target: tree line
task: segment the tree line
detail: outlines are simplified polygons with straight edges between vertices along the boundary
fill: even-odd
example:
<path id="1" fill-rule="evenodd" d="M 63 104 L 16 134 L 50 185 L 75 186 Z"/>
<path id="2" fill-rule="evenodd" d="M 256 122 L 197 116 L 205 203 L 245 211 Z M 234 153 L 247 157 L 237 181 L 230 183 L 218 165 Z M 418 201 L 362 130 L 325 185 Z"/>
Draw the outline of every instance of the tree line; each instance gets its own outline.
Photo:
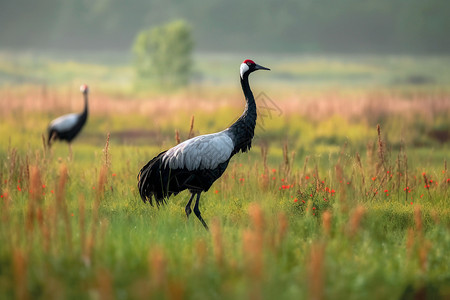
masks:
<path id="1" fill-rule="evenodd" d="M 128 1 L 112 0 L 91 1 L 81 0 L 16 0 L 0 2 L 0 49 L 100 50 L 129 51 L 139 31 L 175 20 L 184 19 L 191 26 L 197 51 L 211 51 L 309 52 L 356 53 L 450 53 L 450 42 L 448 31 L 450 24 L 450 0 L 281 0 L 188 0 L 184 1 L 166 0 L 132 0 Z"/>

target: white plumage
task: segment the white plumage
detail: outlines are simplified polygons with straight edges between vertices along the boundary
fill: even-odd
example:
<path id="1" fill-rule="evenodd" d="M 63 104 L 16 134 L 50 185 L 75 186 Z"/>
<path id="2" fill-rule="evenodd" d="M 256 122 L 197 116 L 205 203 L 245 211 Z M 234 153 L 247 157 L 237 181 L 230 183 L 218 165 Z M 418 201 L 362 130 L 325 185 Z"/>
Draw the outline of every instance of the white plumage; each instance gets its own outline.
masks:
<path id="1" fill-rule="evenodd" d="M 232 152 L 234 147 L 234 144 L 230 136 L 224 131 L 216 133 L 209 134 L 196 137 L 185 141 L 167 151 L 163 156 L 162 161 L 164 166 L 168 165 L 170 169 L 180 169 L 185 168 L 190 171 L 204 169 L 213 169 L 230 158 Z"/>
<path id="2" fill-rule="evenodd" d="M 50 127 L 55 129 L 58 131 L 67 131 L 71 129 L 76 123 L 78 121 L 79 115 L 80 114 L 75 113 L 71 113 L 57 118 L 50 123 Z"/>

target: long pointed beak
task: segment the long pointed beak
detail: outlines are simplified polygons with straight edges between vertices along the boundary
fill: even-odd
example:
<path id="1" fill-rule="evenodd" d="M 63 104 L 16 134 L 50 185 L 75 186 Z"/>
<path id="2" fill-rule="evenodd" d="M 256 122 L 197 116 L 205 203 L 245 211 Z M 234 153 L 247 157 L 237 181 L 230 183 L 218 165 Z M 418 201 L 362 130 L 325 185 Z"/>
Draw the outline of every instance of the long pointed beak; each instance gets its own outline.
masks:
<path id="1" fill-rule="evenodd" d="M 255 64 L 255 70 L 270 70 L 270 69 L 257 64 Z"/>

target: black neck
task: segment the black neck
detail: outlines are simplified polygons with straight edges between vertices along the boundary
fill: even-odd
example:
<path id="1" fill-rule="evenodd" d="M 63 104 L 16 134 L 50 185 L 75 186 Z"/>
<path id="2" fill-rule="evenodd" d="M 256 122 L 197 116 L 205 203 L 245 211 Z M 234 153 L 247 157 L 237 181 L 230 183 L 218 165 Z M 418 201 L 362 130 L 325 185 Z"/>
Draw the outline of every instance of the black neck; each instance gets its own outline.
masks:
<path id="1" fill-rule="evenodd" d="M 88 112 L 88 95 L 87 93 L 83 93 L 84 101 L 84 109 L 81 115 L 82 117 L 87 118 Z"/>
<path id="2" fill-rule="evenodd" d="M 233 154 L 237 153 L 240 151 L 244 152 L 248 151 L 251 147 L 251 142 L 254 135 L 254 131 L 256 123 L 257 115 L 257 110 L 254 97 L 249 85 L 248 76 L 250 74 L 244 74 L 243 78 L 241 78 L 241 84 L 243 92 L 245 96 L 246 101 L 246 105 L 245 109 L 243 113 L 240 117 L 229 129 L 232 134 L 235 147 L 234 146 Z"/>

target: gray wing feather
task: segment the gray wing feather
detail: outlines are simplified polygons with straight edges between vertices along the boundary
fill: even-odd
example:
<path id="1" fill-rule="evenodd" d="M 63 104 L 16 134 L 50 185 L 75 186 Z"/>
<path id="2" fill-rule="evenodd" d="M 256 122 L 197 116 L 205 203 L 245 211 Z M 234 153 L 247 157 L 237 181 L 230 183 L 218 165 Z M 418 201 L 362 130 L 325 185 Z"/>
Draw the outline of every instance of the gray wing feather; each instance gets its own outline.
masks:
<path id="1" fill-rule="evenodd" d="M 214 169 L 221 163 L 227 160 L 230 156 L 234 147 L 233 141 L 227 133 L 223 132 L 211 134 L 196 137 L 186 141 L 168 150 L 163 157 L 163 164 L 170 167 L 172 169 L 187 168 L 188 170 L 205 169 Z"/>

